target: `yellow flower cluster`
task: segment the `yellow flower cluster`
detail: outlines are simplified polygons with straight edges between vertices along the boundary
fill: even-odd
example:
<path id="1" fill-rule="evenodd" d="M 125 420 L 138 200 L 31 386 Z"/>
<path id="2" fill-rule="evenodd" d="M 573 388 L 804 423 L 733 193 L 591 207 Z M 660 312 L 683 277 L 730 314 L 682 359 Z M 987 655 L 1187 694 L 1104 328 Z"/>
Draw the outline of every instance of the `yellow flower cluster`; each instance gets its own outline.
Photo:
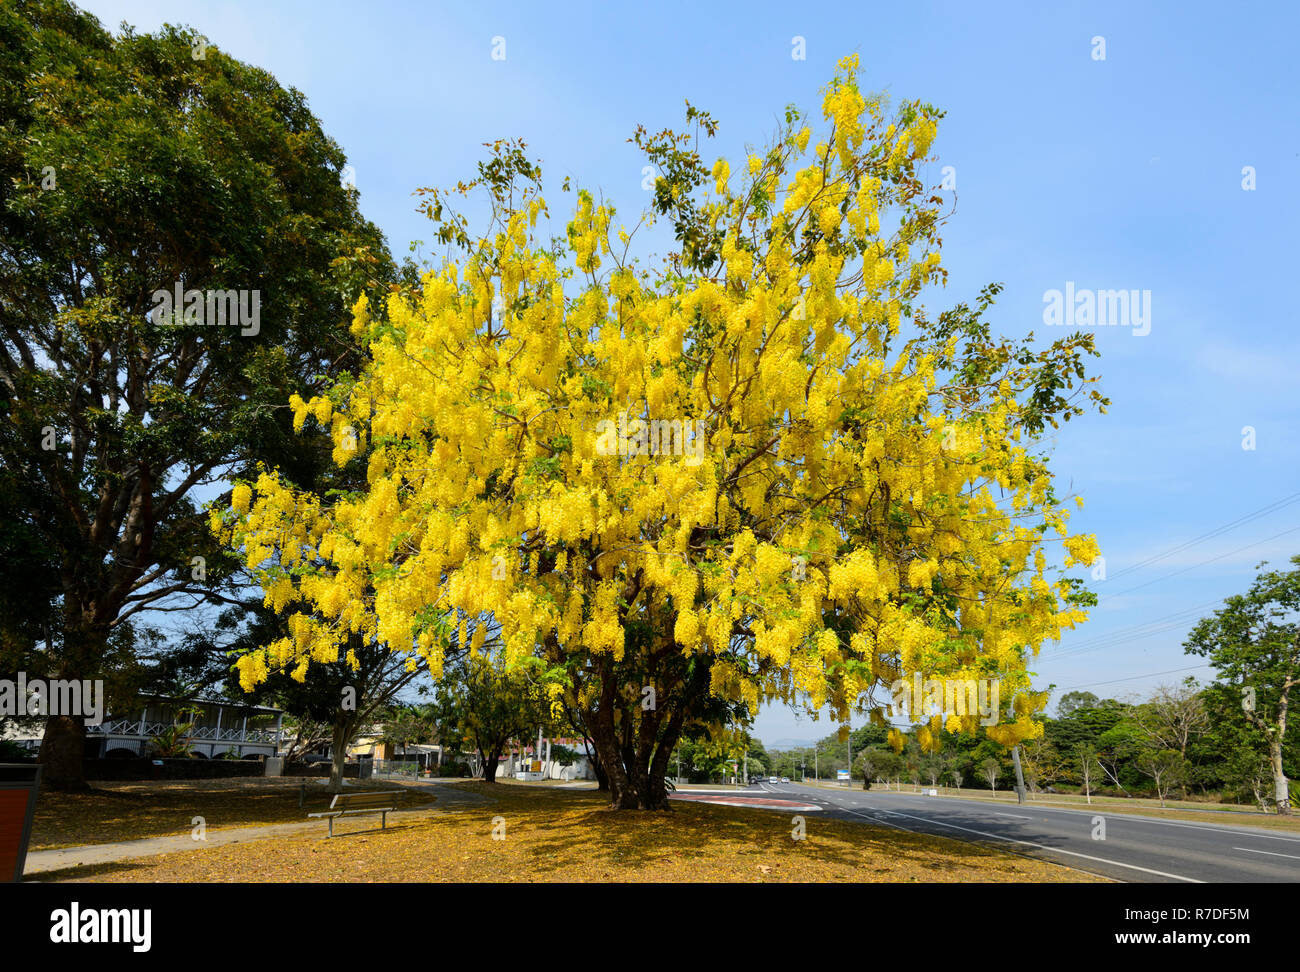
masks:
<path id="1" fill-rule="evenodd" d="M 914 165 L 934 141 L 935 120 L 917 108 L 903 129 L 879 130 L 879 108 L 857 90 L 855 58 L 848 58 L 822 104 L 832 146 L 802 170 L 789 171 L 810 143 L 810 128 L 788 131 L 778 153 L 749 157 L 742 186 L 733 192 L 726 160 L 713 167 L 721 261 L 716 272 L 659 283 L 623 264 L 609 241 L 613 212 L 582 191 L 558 255 L 535 229 L 542 202 L 501 214 L 503 231 L 479 243 L 465 260 L 426 274 L 418 296 L 391 295 L 379 329 L 364 298 L 354 308 L 354 333 L 364 342 L 369 365 L 355 382 L 291 406 L 295 430 L 311 419 L 331 432 L 341 466 L 365 454 L 366 492 L 329 501 L 297 492 L 273 472 L 235 490 L 229 514 L 213 518 L 262 578 L 268 607 L 294 614 L 287 641 L 239 660 L 241 684 L 254 685 L 273 671 L 337 659 L 355 634 L 425 657 L 439 671 L 446 637 L 430 619 L 448 616 L 461 644 L 467 633 L 459 618 L 493 619 L 511 660 L 542 652 L 595 664 L 642 647 L 712 657 L 711 690 L 755 707 L 765 697 L 829 704 L 843 716 L 873 687 L 917 671 L 1004 677 L 1027 688 L 1026 658 L 1084 615 L 1063 601 L 1067 586 L 1049 580 L 1041 523 L 1063 528 L 1047 469 L 1019 444 L 1023 419 L 1012 382 L 949 393 L 945 360 L 955 345 L 893 342 L 922 287 L 941 279 L 934 206 L 914 184 L 881 169 L 879 145 L 892 168 Z M 1092 538 L 1064 537 L 1068 566 L 1097 556 Z M 996 733 L 1012 741 L 1038 732 L 1029 712 Z M 758 194 L 769 199 L 760 217 L 747 203 Z M 508 322 L 488 310 L 495 301 L 511 309 Z M 481 650 L 485 624 L 477 623 L 471 639 Z M 602 427 L 621 447 L 601 447 Z"/>

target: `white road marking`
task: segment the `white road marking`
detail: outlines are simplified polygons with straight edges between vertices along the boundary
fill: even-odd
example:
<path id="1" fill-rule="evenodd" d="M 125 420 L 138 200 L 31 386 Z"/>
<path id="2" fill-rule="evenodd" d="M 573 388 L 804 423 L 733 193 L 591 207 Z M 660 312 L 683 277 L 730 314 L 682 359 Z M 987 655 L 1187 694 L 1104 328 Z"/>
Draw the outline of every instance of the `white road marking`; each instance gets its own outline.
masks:
<path id="1" fill-rule="evenodd" d="M 1264 833 L 1257 829 L 1228 828 L 1147 817 L 1132 813 L 1116 811 L 1112 816 L 1128 821 L 1154 825 L 1204 830 L 1254 838 L 1270 839 L 1300 843 L 1300 837 L 1287 837 Z M 1043 806 L 1035 808 L 1040 812 L 1052 812 L 1084 816 L 1106 815 L 1106 807 L 1096 806 L 1089 810 L 1075 810 L 1064 808 Z M 981 801 L 966 800 L 962 798 L 951 798 L 960 802 L 979 805 Z"/>
<path id="2" fill-rule="evenodd" d="M 900 813 L 899 815 L 948 828 L 960 830 L 999 840 L 1030 846 L 1046 851 L 1059 853 L 1108 864 L 1191 883 L 1206 883 L 1201 880 L 1094 856 L 1052 847 L 1032 842 L 976 830 L 935 820 Z"/>
<path id="3" fill-rule="evenodd" d="M 1291 859 L 1300 860 L 1300 856 L 1276 853 L 1245 848 L 1234 847 L 1233 850 L 1272 856 L 1282 857 Z"/>
<path id="4" fill-rule="evenodd" d="M 995 812 L 995 815 L 1014 818 L 1028 820 L 1033 818 L 1030 817 L 1016 814 L 1012 814 L 1000 812 Z"/>
<path id="5" fill-rule="evenodd" d="M 911 833 L 917 834 L 918 832 L 902 826 L 888 820 L 880 819 L 850 808 L 840 808 L 847 812 L 852 813 L 863 817 L 874 822 L 883 823 L 889 826 Z"/>

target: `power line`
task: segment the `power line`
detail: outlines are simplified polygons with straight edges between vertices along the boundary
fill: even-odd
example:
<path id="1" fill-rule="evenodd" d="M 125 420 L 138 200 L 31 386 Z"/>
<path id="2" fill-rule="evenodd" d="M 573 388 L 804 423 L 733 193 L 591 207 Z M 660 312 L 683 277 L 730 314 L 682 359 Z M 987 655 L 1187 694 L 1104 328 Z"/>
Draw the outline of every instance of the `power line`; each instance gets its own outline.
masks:
<path id="1" fill-rule="evenodd" d="M 1062 692 L 1070 691 L 1082 688 L 1087 688 L 1157 676 L 1187 671 L 1202 668 L 1211 667 L 1207 662 L 1202 664 L 1176 669 L 1159 672 L 1149 673 L 1122 678 L 1079 685 L 1056 689 L 1055 691 Z"/>
<path id="2" fill-rule="evenodd" d="M 1135 626 L 1131 629 L 1121 629 L 1080 644 L 1072 646 L 1043 657 L 1060 658 L 1117 646 L 1133 640 L 1137 640 L 1182 627 L 1204 612 L 1205 607 L 1197 607 L 1140 625 Z"/>
<path id="3" fill-rule="evenodd" d="M 1045 658 L 1054 659 L 1117 646 L 1124 643 L 1164 632 L 1180 626 L 1188 616 L 1220 602 L 1216 600 L 1191 608 L 1187 608 L 1140 624 L 1122 628 L 1055 652 Z M 1299 491 L 1241 516 L 1219 527 L 1115 573 L 1112 579 L 1142 568 L 1209 539 L 1219 536 L 1241 525 L 1300 501 Z M 1201 567 L 1297 531 L 1299 526 L 1266 538 L 1113 594 L 1105 595 L 1109 600 Z"/>
<path id="4" fill-rule="evenodd" d="M 1116 631 L 1053 653 L 1050 657 L 1055 659 L 1097 650 L 1102 650 L 1171 630 L 1182 625 L 1187 617 L 1218 601 L 1214 601 L 1200 607 L 1188 608 L 1129 628 Z M 1286 535 L 1300 531 L 1300 527 L 1295 527 L 1271 536 L 1144 583 L 1107 596 L 1109 600 L 1209 564 Z M 1142 631 L 1143 628 L 1152 628 L 1148 631 Z"/>
<path id="5" fill-rule="evenodd" d="M 1122 628 L 1044 656 L 1044 661 L 1052 661 L 1094 651 L 1112 648 L 1181 627 L 1192 616 L 1220 601 L 1216 600 L 1174 612 L 1137 625 Z M 1143 568 L 1189 548 L 1300 501 L 1300 491 L 1281 498 L 1167 550 L 1112 574 L 1113 579 Z M 1105 597 L 1110 600 L 1179 575 L 1298 531 L 1300 527 L 1295 527 L 1143 583 Z M 1104 685 L 1207 667 L 1203 664 L 1184 668 L 1094 683 L 1090 686 Z M 1089 686 L 1075 686 L 1061 691 Z"/>
<path id="6" fill-rule="evenodd" d="M 1180 610 L 1137 624 L 1117 629 L 1103 634 L 1099 634 L 1079 643 L 1055 651 L 1049 654 L 1044 654 L 1043 658 L 1054 658 L 1107 644 L 1116 640 L 1122 641 L 1135 636 L 1143 629 L 1173 621 L 1181 622 L 1187 615 L 1199 613 L 1222 602 L 1216 599 L 1202 604 Z"/>
<path id="7" fill-rule="evenodd" d="M 1080 654 L 1120 647 L 1134 641 L 1140 640 L 1180 628 L 1187 624 L 1187 620 L 1170 623 L 1156 629 L 1126 637 L 1117 638 L 1111 641 L 1082 648 L 1063 651 L 1051 656 L 1051 660 L 1075 657 Z"/>
<path id="8" fill-rule="evenodd" d="M 1286 535 L 1300 531 L 1300 525 L 1274 535 L 1201 562 L 1144 583 L 1113 594 L 1108 595 L 1108 598 L 1115 598 L 1150 585 L 1206 565 L 1243 551 Z"/>
<path id="9" fill-rule="evenodd" d="M 1228 532 L 1236 527 L 1300 501 L 1300 491 L 1275 501 L 1212 530 L 1163 552 L 1116 572 L 1112 577 L 1115 578 L 1140 569 L 1204 541 Z"/>

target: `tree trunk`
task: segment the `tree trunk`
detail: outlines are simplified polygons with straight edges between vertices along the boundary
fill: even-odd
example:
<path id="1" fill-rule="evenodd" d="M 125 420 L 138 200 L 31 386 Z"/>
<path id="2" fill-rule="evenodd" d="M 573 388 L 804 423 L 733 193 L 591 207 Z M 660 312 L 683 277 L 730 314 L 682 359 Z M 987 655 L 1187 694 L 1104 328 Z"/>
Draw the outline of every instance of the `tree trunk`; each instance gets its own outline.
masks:
<path id="1" fill-rule="evenodd" d="M 655 808 L 667 809 L 669 805 L 666 778 L 668 763 L 676 744 L 676 735 L 671 740 L 665 739 L 660 741 L 651 764 L 647 786 L 651 805 Z"/>
<path id="2" fill-rule="evenodd" d="M 85 792 L 91 789 L 85 779 L 84 762 L 86 732 L 83 717 L 72 715 L 50 716 L 46 723 L 38 760 L 43 765 L 42 786 L 54 790 L 68 792 Z"/>
<path id="3" fill-rule="evenodd" d="M 86 733 L 84 715 L 64 715 L 48 717 L 44 730 L 38 761 L 43 765 L 42 787 L 66 792 L 84 792 L 90 789 L 86 781 L 84 764 Z M 107 628 L 95 620 L 93 612 L 78 606 L 76 601 L 65 594 L 64 632 L 61 659 L 56 673 L 50 673 L 50 677 L 78 680 L 93 679 L 106 650 Z"/>
<path id="4" fill-rule="evenodd" d="M 568 700 L 562 698 L 561 703 L 567 721 L 579 730 L 585 755 L 596 778 L 598 791 L 609 791 L 608 779 L 592 747 L 592 742 L 585 722 L 579 713 L 570 704 Z"/>
<path id="5" fill-rule="evenodd" d="M 598 764 L 605 772 L 608 781 L 611 809 L 670 810 L 666 785 L 664 779 L 667 765 L 678 735 L 670 729 L 658 741 L 652 754 L 633 748 L 625 752 L 616 738 L 611 716 L 597 714 L 590 722 L 593 726 L 593 742 L 597 752 Z"/>
<path id="6" fill-rule="evenodd" d="M 351 727 L 349 723 L 341 722 L 335 724 L 332 739 L 332 765 L 328 793 L 338 793 L 342 791 L 343 785 L 347 743 L 351 735 Z"/>
<path id="7" fill-rule="evenodd" d="M 495 783 L 500 757 L 504 747 L 498 747 L 489 753 L 485 753 L 480 749 L 480 753 L 483 758 L 483 762 L 481 775 L 482 779 L 485 783 Z"/>
<path id="8" fill-rule="evenodd" d="M 1278 733 L 1270 741 L 1270 760 L 1274 784 L 1274 799 L 1278 814 L 1285 815 L 1290 813 L 1289 786 L 1283 767 L 1281 734 Z"/>
<path id="9" fill-rule="evenodd" d="M 596 777 L 598 791 L 609 792 L 610 788 L 608 775 L 605 771 L 602 764 L 597 756 L 593 754 L 590 760 L 590 764 Z"/>

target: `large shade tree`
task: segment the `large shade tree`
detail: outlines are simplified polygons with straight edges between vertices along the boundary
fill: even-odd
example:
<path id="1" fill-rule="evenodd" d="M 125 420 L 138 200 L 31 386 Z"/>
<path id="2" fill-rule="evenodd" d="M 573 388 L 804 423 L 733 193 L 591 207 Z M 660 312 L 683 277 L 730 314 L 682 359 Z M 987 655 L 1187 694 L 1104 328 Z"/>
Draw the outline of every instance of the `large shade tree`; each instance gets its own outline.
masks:
<path id="1" fill-rule="evenodd" d="M 1262 571 L 1246 593 L 1227 598 L 1224 607 L 1199 622 L 1189 634 L 1184 648 L 1190 653 L 1205 657 L 1221 679 L 1220 685 L 1237 694 L 1244 719 L 1265 742 L 1268 764 L 1273 783 L 1273 801 L 1280 815 L 1291 812 L 1290 789 L 1283 761 L 1292 706 L 1300 686 L 1300 554 L 1293 558 L 1291 571 Z"/>
<path id="2" fill-rule="evenodd" d="M 270 460 L 296 481 L 319 460 L 315 442 L 293 435 L 286 400 L 354 367 L 358 351 L 347 338 L 347 309 L 364 288 L 376 292 L 393 271 L 379 232 L 358 214 L 356 192 L 341 184 L 344 154 L 324 133 L 299 92 L 281 87 L 270 74 L 235 60 L 189 31 L 166 27 L 157 34 L 107 33 L 92 16 L 61 0 L 22 0 L 0 6 L 0 459 L 4 504 L 25 498 L 23 518 L 5 530 L 26 537 L 23 555 L 42 558 L 23 584 L 3 590 L 5 620 L 22 607 L 41 616 L 5 628 L 20 642 L 5 645 L 8 657 L 42 656 L 40 674 L 61 678 L 99 678 L 114 634 L 146 610 L 185 609 L 210 598 L 225 568 L 198 504 L 219 491 L 222 477 Z M 41 758 L 52 786 L 81 788 L 85 729 L 79 717 L 55 717 L 47 723 Z M 204 295 L 170 316 L 155 294 L 179 288 Z M 249 314 L 239 327 L 215 323 L 232 293 Z"/>
<path id="3" fill-rule="evenodd" d="M 732 167 L 704 163 L 699 152 L 717 123 L 690 107 L 695 135 L 635 133 L 660 175 L 649 220 L 667 217 L 679 248 L 651 270 L 630 259 L 632 231 L 617 227 L 614 210 L 581 191 L 563 237 L 544 238 L 540 174 L 518 144 L 498 144 L 473 184 L 491 204 L 491 227 L 476 235 L 443 192 L 427 199 L 452 254 L 425 277 L 418 297 L 390 299 L 383 322 L 367 300 L 356 304 L 354 332 L 370 359 L 361 378 L 294 404 L 297 420 L 331 427 L 342 463 L 366 460 L 367 488 L 346 496 L 308 495 L 270 468 L 239 493 L 221 525 L 281 604 L 305 602 L 288 637 L 240 661 L 248 685 L 279 668 L 331 661 L 355 633 L 428 658 L 436 675 L 453 629 L 465 618 L 491 617 L 499 625 L 507 665 L 540 655 L 555 677 L 549 690 L 574 709 L 593 740 L 616 808 L 664 808 L 667 761 L 684 730 L 704 722 L 722 726 L 773 698 L 831 711 L 843 722 L 857 709 L 881 715 L 873 689 L 911 675 L 999 678 L 1017 716 L 984 731 L 1007 745 L 1041 733 L 1025 664 L 1041 643 L 1083 619 L 1083 594 L 1062 569 L 1097 555 L 1092 538 L 1071 535 L 1039 435 L 1102 399 L 1083 370 L 1092 339 L 1076 333 L 1050 343 L 994 338 L 984 316 L 998 288 L 932 317 L 920 303 L 923 290 L 946 280 L 939 253 L 944 200 L 921 179 L 940 113 L 913 101 L 892 112 L 858 90 L 855 59 L 846 59 L 825 92 L 820 137 L 793 107 L 773 145 Z M 970 715 L 954 717 L 954 727 L 980 728 Z"/>

